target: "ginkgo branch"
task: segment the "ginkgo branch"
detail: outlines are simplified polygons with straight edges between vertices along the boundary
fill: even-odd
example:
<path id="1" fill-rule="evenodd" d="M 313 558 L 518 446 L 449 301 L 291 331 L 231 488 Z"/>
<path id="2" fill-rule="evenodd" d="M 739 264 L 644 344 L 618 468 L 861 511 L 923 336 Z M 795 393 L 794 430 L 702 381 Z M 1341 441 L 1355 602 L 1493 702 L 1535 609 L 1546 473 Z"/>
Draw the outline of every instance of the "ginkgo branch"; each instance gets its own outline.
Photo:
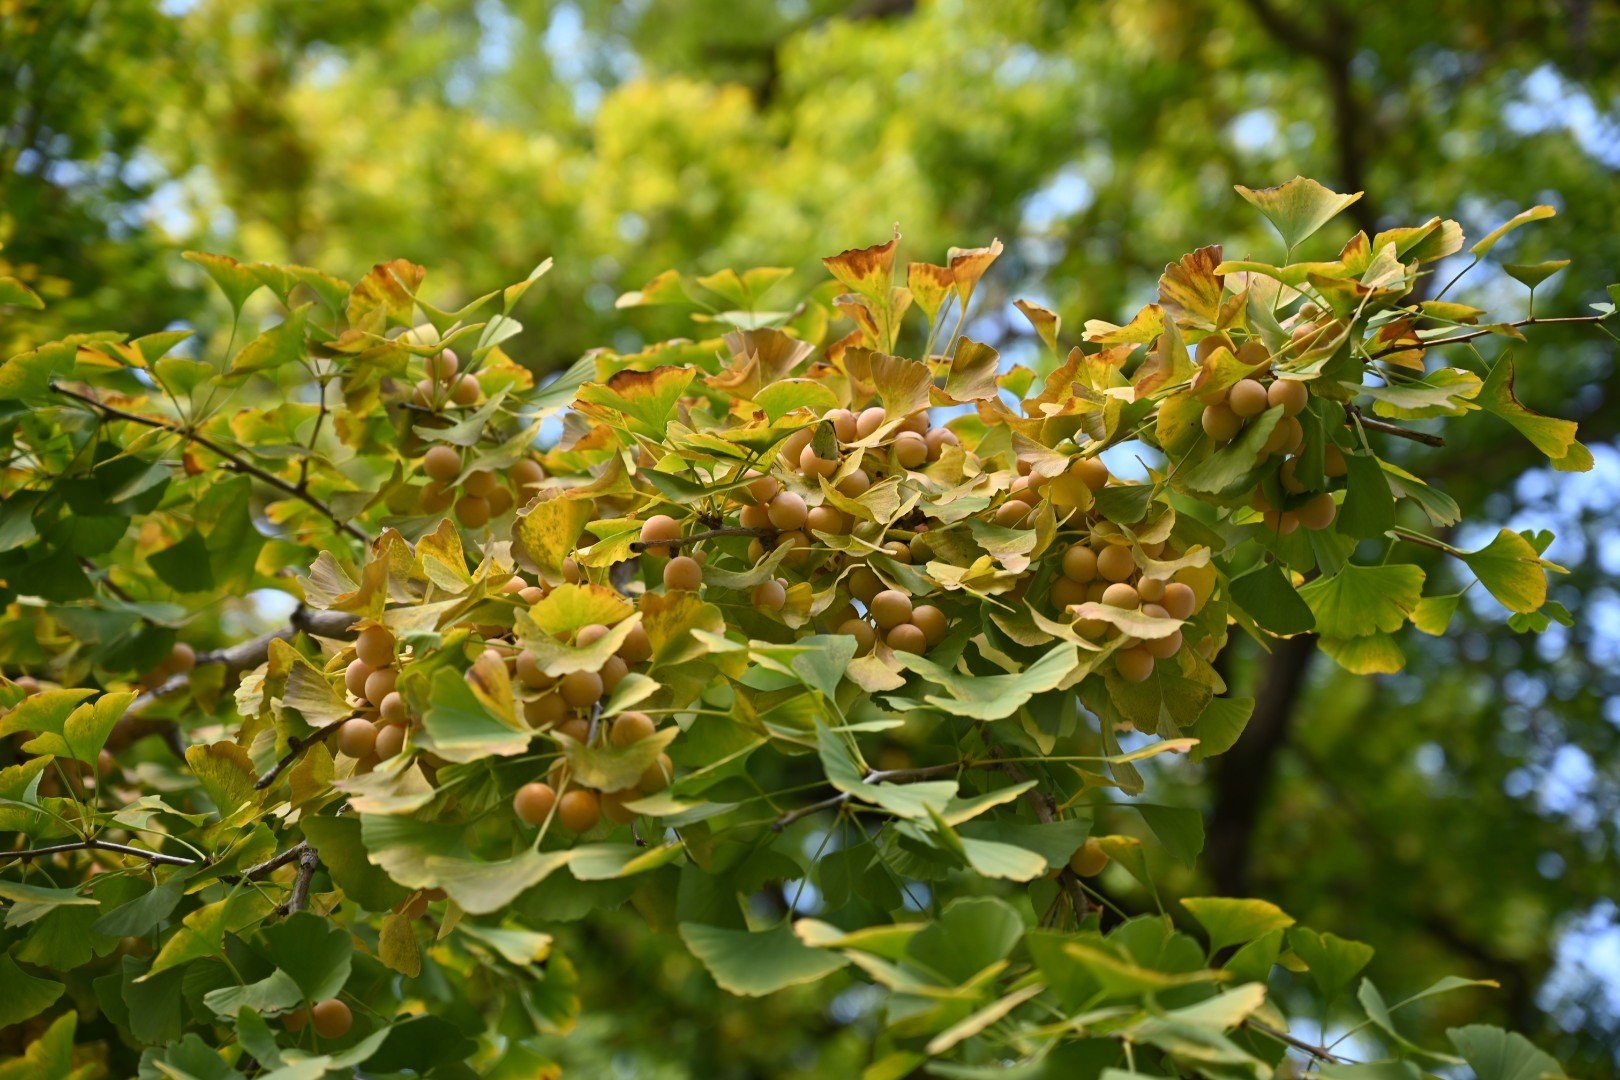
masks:
<path id="1" fill-rule="evenodd" d="M 675 548 L 718 537 L 735 536 L 746 536 L 760 538 L 776 535 L 778 530 L 770 528 L 738 526 L 723 526 L 671 539 L 646 542 L 638 540 L 632 541 L 629 546 L 631 551 L 640 554 L 651 548 Z"/>
<path id="2" fill-rule="evenodd" d="M 975 763 L 958 761 L 923 767 L 880 771 L 869 771 L 863 778 L 863 783 L 874 784 L 886 781 L 905 781 L 920 780 L 960 771 L 964 768 L 975 767 Z M 852 796 L 851 792 L 840 792 L 827 798 L 782 814 L 772 822 L 772 829 L 778 832 L 797 821 L 821 811 L 838 807 L 849 801 Z"/>
<path id="3" fill-rule="evenodd" d="M 301 738 L 295 737 L 289 740 L 290 744 L 289 749 L 269 770 L 254 783 L 254 790 L 262 790 L 270 786 L 280 774 L 293 764 L 309 746 L 321 741 L 340 727 L 352 717 L 344 716 L 317 729 L 307 736 Z"/>
<path id="4" fill-rule="evenodd" d="M 1516 329 L 1528 326 L 1556 324 L 1589 324 L 1603 321 L 1608 315 L 1594 315 L 1592 316 L 1532 317 L 1505 324 L 1498 324 L 1456 335 L 1424 341 L 1396 343 L 1369 354 L 1368 360 L 1376 360 L 1389 355 L 1417 350 L 1424 350 L 1471 341 L 1486 336 L 1499 333 L 1504 326 Z"/>
<path id="5" fill-rule="evenodd" d="M 154 864 L 184 866 L 197 865 L 197 860 L 185 857 L 149 851 L 129 845 L 93 839 L 54 845 L 45 847 L 0 853 L 0 859 L 27 861 L 56 854 L 83 850 L 94 851 L 103 851 L 143 858 Z"/>
<path id="6" fill-rule="evenodd" d="M 1436 448 L 1446 446 L 1445 440 L 1440 436 L 1407 428 L 1369 416 L 1357 406 L 1347 405 L 1345 410 L 1361 427 L 1367 430 L 1405 439 Z"/>
<path id="7" fill-rule="evenodd" d="M 53 381 L 50 386 L 53 392 L 87 404 L 109 417 L 172 433 L 226 460 L 234 470 L 250 475 L 290 497 L 300 500 L 318 511 L 342 531 L 363 544 L 369 544 L 371 539 L 363 530 L 340 517 L 332 507 L 300 486 L 289 482 L 254 464 L 239 454 L 190 428 L 159 418 L 126 411 L 110 405 L 93 396 L 77 392 Z"/>

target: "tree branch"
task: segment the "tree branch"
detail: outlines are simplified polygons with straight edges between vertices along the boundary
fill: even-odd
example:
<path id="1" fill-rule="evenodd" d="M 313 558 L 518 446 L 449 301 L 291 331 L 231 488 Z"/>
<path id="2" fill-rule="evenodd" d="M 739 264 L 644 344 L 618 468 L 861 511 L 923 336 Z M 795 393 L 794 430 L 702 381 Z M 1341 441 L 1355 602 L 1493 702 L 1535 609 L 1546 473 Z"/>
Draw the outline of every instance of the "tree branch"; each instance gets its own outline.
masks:
<path id="1" fill-rule="evenodd" d="M 53 381 L 49 386 L 53 392 L 90 405 L 106 416 L 169 432 L 198 445 L 231 463 L 234 469 L 252 476 L 292 498 L 300 500 L 318 511 L 343 532 L 363 544 L 369 544 L 371 539 L 363 530 L 339 517 L 331 507 L 298 485 L 291 483 L 256 465 L 230 449 L 195 431 L 159 418 L 126 411 L 107 404 L 93 396 L 77 392 Z"/>
<path id="2" fill-rule="evenodd" d="M 864 783 L 870 784 L 898 780 L 918 780 L 960 771 L 965 768 L 983 767 L 983 763 L 958 761 L 938 765 L 914 768 L 882 771 L 869 771 L 863 779 Z M 800 808 L 782 814 L 772 822 L 772 829 L 779 832 L 798 820 L 823 810 L 839 807 L 851 799 L 851 792 L 840 792 L 832 796 Z"/>
<path id="3" fill-rule="evenodd" d="M 261 777 L 253 784 L 254 790 L 262 790 L 270 786 L 283 771 L 293 764 L 306 748 L 321 741 L 353 717 L 346 716 L 330 722 L 305 737 L 291 739 L 289 750 Z"/>
<path id="4" fill-rule="evenodd" d="M 778 530 L 767 528 L 759 528 L 740 526 L 723 526 L 681 537 L 665 540 L 645 542 L 639 540 L 630 542 L 630 550 L 638 554 L 646 552 L 650 548 L 676 548 L 709 539 L 728 536 L 748 536 L 761 538 L 776 535 Z"/>
<path id="5" fill-rule="evenodd" d="M 1069 866 L 1065 865 L 1059 870 L 1059 883 L 1068 897 L 1077 921 L 1083 918 L 1092 908 L 1092 903 L 1086 894 L 1078 876 Z M 1058 820 L 1059 816 L 1055 802 L 1049 794 L 1042 790 L 1038 784 L 1025 792 L 1025 797 L 1030 803 L 1039 821 L 1043 824 L 1050 824 Z M 994 763 L 1016 783 L 1023 783 L 1030 779 L 1023 769 L 1014 762 L 998 760 Z M 990 747 L 992 758 L 1000 757 L 997 748 Z"/>
<path id="6" fill-rule="evenodd" d="M 1368 360 L 1377 360 L 1385 356 L 1405 352 L 1426 350 L 1443 346 L 1462 343 L 1499 333 L 1500 325 L 1483 328 L 1452 336 L 1425 341 L 1398 343 L 1369 354 Z M 1531 317 L 1504 325 L 1516 329 L 1529 326 L 1556 324 L 1590 324 L 1602 322 L 1608 316 L 1602 315 L 1587 316 Z"/>
<path id="7" fill-rule="evenodd" d="M 1352 405 L 1345 405 L 1346 413 L 1350 417 L 1364 429 L 1402 438 L 1436 448 L 1445 446 L 1445 440 L 1440 436 L 1407 428 L 1368 416 L 1359 407 Z"/>
<path id="8" fill-rule="evenodd" d="M 1296 703 L 1317 650 L 1315 634 L 1305 634 L 1279 641 L 1265 669 L 1250 721 L 1234 745 L 1218 758 L 1207 843 L 1207 863 L 1220 896 L 1248 896 L 1249 886 L 1254 837 L 1276 757 L 1287 743 L 1289 726 Z"/>
<path id="9" fill-rule="evenodd" d="M 298 858 L 298 870 L 293 885 L 291 894 L 285 906 L 288 915 L 307 909 L 312 879 L 315 871 L 319 865 L 318 852 L 306 842 Z"/>
<path id="10" fill-rule="evenodd" d="M 88 840 L 54 845 L 47 847 L 0 853 L 0 859 L 24 861 L 56 854 L 81 850 L 109 852 L 143 858 L 154 864 L 184 866 L 197 865 L 197 860 L 184 857 L 149 851 L 131 846 L 92 838 Z"/>

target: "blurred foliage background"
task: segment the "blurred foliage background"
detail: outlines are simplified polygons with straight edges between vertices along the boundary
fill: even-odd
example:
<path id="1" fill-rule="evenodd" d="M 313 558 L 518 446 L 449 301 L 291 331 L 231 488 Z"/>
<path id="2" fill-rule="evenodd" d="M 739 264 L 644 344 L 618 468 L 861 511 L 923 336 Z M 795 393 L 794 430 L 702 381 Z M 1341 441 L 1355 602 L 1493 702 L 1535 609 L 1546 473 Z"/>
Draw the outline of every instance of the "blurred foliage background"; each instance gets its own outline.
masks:
<path id="1" fill-rule="evenodd" d="M 615 312 L 613 299 L 662 270 L 781 265 L 812 271 L 821 255 L 882 240 L 898 221 L 911 258 L 939 261 L 948 245 L 1009 244 L 968 332 L 1017 358 L 1033 351 L 1010 299 L 1027 296 L 1057 309 L 1074 329 L 1089 316 L 1124 322 L 1147 299 L 1165 262 L 1205 242 L 1267 258 L 1281 254 L 1263 222 L 1231 192 L 1304 174 L 1367 195 L 1348 214 L 1364 230 L 1454 215 L 1476 237 L 1529 204 L 1552 203 L 1559 217 L 1513 235 L 1450 296 L 1513 304 L 1522 292 L 1493 261 L 1574 260 L 1537 293 L 1538 315 L 1582 314 L 1620 269 L 1620 8 L 1593 0 L 1433 0 L 1420 4 L 1303 0 L 856 0 L 0 0 L 0 272 L 27 280 L 50 305 L 0 322 L 6 353 L 86 329 L 230 331 L 184 248 L 316 265 L 349 278 L 398 255 L 430 266 L 429 292 L 447 306 L 557 258 L 511 351 L 540 372 L 561 367 L 595 344 L 625 348 L 691 329 L 653 311 Z M 1229 675 L 1261 704 L 1237 749 L 1211 764 L 1162 771 L 1157 795 L 1203 808 L 1210 841 L 1199 869 L 1174 886 L 1269 897 L 1304 921 L 1376 944 L 1379 984 L 1411 991 L 1452 970 L 1502 982 L 1486 1008 L 1562 1056 L 1573 1075 L 1612 1074 L 1620 1033 L 1620 367 L 1608 339 L 1546 328 L 1523 351 L 1518 392 L 1530 407 L 1579 419 L 1599 466 L 1574 477 L 1533 467 L 1534 450 L 1486 417 L 1439 450 L 1405 443 L 1392 451 L 1463 504 L 1466 547 L 1503 525 L 1557 529 L 1550 557 L 1572 569 L 1554 592 L 1578 620 L 1535 637 L 1512 634 L 1495 602 L 1481 597 L 1447 638 L 1410 640 L 1407 673 L 1375 681 L 1345 676 L 1298 639 L 1269 655 L 1236 653 Z M 640 1076 L 832 1076 L 860 1056 L 860 991 L 787 993 L 760 1003 L 729 1001 L 644 930 L 592 923 L 576 944 L 588 1001 L 625 1000 L 626 1010 L 589 1013 L 560 1054 L 578 1066 Z"/>

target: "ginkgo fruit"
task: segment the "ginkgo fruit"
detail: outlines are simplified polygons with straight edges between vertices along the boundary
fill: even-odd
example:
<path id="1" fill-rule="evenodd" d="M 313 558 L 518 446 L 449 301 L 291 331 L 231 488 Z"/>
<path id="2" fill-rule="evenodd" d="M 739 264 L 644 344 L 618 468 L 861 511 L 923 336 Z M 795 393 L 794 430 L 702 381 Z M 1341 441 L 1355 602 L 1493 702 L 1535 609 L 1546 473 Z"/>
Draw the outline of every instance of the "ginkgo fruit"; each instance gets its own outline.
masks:
<path id="1" fill-rule="evenodd" d="M 693 558 L 682 554 L 670 560 L 665 566 L 663 572 L 663 579 L 666 589 L 673 591 L 695 591 L 701 586 L 703 578 L 703 567 Z"/>
<path id="2" fill-rule="evenodd" d="M 380 668 L 391 664 L 395 656 L 396 644 L 395 635 L 384 626 L 373 624 L 362 630 L 355 641 L 356 656 L 372 668 Z"/>
<path id="3" fill-rule="evenodd" d="M 599 797 L 596 792 L 582 788 L 572 788 L 562 794 L 556 805 L 556 818 L 560 825 L 572 833 L 587 833 L 599 823 L 601 816 L 601 806 Z"/>
<path id="4" fill-rule="evenodd" d="M 380 760 L 388 760 L 400 753 L 403 748 L 407 731 L 406 726 L 390 724 L 381 727 L 376 731 L 373 753 Z"/>
<path id="5" fill-rule="evenodd" d="M 761 583 L 754 588 L 751 594 L 751 601 L 756 608 L 772 611 L 780 611 L 786 604 L 786 589 L 782 581 L 778 579 L 772 579 Z"/>
<path id="6" fill-rule="evenodd" d="M 671 556 L 678 550 L 675 546 L 660 543 L 664 541 L 678 540 L 681 536 L 681 527 L 679 522 L 671 516 L 658 514 L 647 519 L 643 524 L 640 534 L 641 543 L 648 545 L 647 550 L 649 554 Z"/>
<path id="7" fill-rule="evenodd" d="M 787 531 L 796 530 L 804 525 L 808 517 L 808 510 L 804 498 L 794 492 L 782 491 L 769 504 L 768 515 L 771 524 L 777 529 Z"/>
<path id="8" fill-rule="evenodd" d="M 1093 877 L 1102 873 L 1110 861 L 1109 856 L 1096 838 L 1087 838 L 1083 843 L 1071 856 L 1068 863 L 1069 868 L 1076 874 L 1085 877 Z"/>
<path id="9" fill-rule="evenodd" d="M 562 698 L 569 705 L 576 709 L 584 709 L 596 703 L 603 695 L 604 685 L 599 673 L 591 671 L 573 671 L 561 677 L 558 688 Z"/>
<path id="10" fill-rule="evenodd" d="M 1266 387 L 1255 379 L 1244 379 L 1234 384 L 1228 392 L 1227 403 L 1232 412 L 1242 419 L 1249 419 L 1257 416 L 1266 411 L 1269 405 Z"/>
<path id="11" fill-rule="evenodd" d="M 885 589 L 873 597 L 868 606 L 874 620 L 879 628 L 887 631 L 911 619 L 913 608 L 911 600 L 905 593 L 891 589 Z"/>
<path id="12" fill-rule="evenodd" d="M 370 721 L 363 718 L 356 718 L 346 721 L 338 730 L 338 744 L 341 752 L 352 758 L 360 759 L 370 756 L 374 751 L 378 733 L 377 727 Z"/>
<path id="13" fill-rule="evenodd" d="M 513 798 L 513 809 L 519 819 L 529 826 L 538 826 L 549 817 L 557 801 L 556 790 L 550 785 L 543 782 L 531 782 L 519 787 Z"/>
<path id="14" fill-rule="evenodd" d="M 453 480 L 460 474 L 462 466 L 461 457 L 454 447 L 442 444 L 438 444 L 429 449 L 423 458 L 423 470 L 432 479 L 445 484 Z"/>
<path id="15" fill-rule="evenodd" d="M 310 1021 L 315 1031 L 321 1038 L 332 1039 L 340 1038 L 348 1033 L 352 1027 L 353 1021 L 352 1013 L 348 1005 L 339 999 L 332 998 L 315 1003 L 310 1009 Z"/>
<path id="16" fill-rule="evenodd" d="M 636 711 L 628 711 L 613 719 L 609 732 L 609 740 L 615 747 L 624 748 L 652 736 L 656 730 L 656 724 L 649 715 Z"/>

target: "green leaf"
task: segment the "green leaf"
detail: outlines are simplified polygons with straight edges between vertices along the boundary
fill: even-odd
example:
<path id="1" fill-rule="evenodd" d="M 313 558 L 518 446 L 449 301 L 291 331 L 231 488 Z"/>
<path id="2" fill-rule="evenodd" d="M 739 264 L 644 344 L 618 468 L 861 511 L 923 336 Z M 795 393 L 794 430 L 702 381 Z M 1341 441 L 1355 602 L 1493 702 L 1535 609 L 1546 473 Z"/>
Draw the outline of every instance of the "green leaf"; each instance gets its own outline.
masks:
<path id="1" fill-rule="evenodd" d="M 492 756 L 513 756 L 525 752 L 534 733 L 518 721 L 506 719 L 487 708 L 464 678 L 454 670 L 445 668 L 436 672 L 432 683 L 430 702 L 423 714 L 423 727 L 435 753 L 452 762 L 469 762 Z"/>
<path id="2" fill-rule="evenodd" d="M 30 288 L 15 277 L 7 276 L 0 276 L 0 306 L 17 306 L 43 310 L 45 305 L 42 299 Z"/>
<path id="3" fill-rule="evenodd" d="M 148 934 L 171 914 L 183 896 L 187 874 L 181 871 L 133 900 L 107 912 L 91 928 L 97 933 L 114 937 L 133 937 Z"/>
<path id="4" fill-rule="evenodd" d="M 894 654 L 899 664 L 945 690 L 946 695 L 926 694 L 923 700 L 951 714 L 984 721 L 1001 719 L 1012 715 L 1036 694 L 1057 688 L 1069 677 L 1079 662 L 1079 650 L 1070 643 L 1059 643 L 1019 673 L 976 676 L 960 674 L 920 655 L 902 652 Z"/>
<path id="5" fill-rule="evenodd" d="M 1547 600 L 1548 585 L 1539 552 L 1524 536 L 1504 527 L 1493 541 L 1482 549 L 1461 556 L 1480 582 L 1503 606 L 1516 613 L 1526 613 L 1538 610 Z"/>
<path id="6" fill-rule="evenodd" d="M 203 996 L 203 1003 L 217 1015 L 235 1017 L 244 1007 L 257 1013 L 279 1013 L 295 1007 L 301 1000 L 298 984 L 286 973 L 278 970 L 265 978 L 245 985 L 234 985 L 213 990 Z"/>
<path id="7" fill-rule="evenodd" d="M 966 982 L 991 965 L 1009 956 L 1024 934 L 1025 926 L 1016 909 L 1003 900 L 993 897 L 961 897 L 950 902 L 935 920 L 911 938 L 907 948 L 908 955 L 931 972 L 953 983 Z"/>
<path id="8" fill-rule="evenodd" d="M 1551 205 L 1537 205 L 1516 215 L 1507 222 L 1484 236 L 1469 249 L 1470 253 L 1477 257 L 1487 254 L 1503 236 L 1527 223 L 1554 217 L 1557 211 Z"/>
<path id="9" fill-rule="evenodd" d="M 36 885 L 30 883 L 0 879 L 0 898 L 11 901 L 12 905 L 7 911 L 5 923 L 7 927 L 23 926 L 35 921 L 63 906 L 94 906 L 99 902 L 92 897 L 79 895 L 76 888 L 60 888 Z"/>
<path id="10" fill-rule="evenodd" d="M 40 735 L 24 744 L 23 749 L 35 754 L 49 754 L 94 764 L 115 727 L 137 695 L 133 692 L 116 692 L 102 695 L 95 703 L 79 705 L 62 723 L 60 728 L 39 728 Z"/>
<path id="11" fill-rule="evenodd" d="M 1479 1080 L 1539 1080 L 1564 1077 L 1565 1073 L 1555 1058 L 1538 1048 L 1523 1036 L 1488 1025 L 1470 1025 L 1465 1027 L 1447 1029 L 1447 1035 L 1453 1045 L 1475 1073 Z"/>
<path id="12" fill-rule="evenodd" d="M 1203 815 L 1194 808 L 1135 803 L 1131 803 L 1142 815 L 1149 828 L 1172 856 L 1188 866 L 1193 866 L 1203 848 L 1205 837 Z"/>
<path id="13" fill-rule="evenodd" d="M 407 897 L 408 890 L 391 880 L 386 873 L 368 861 L 366 848 L 361 836 L 361 823 L 352 816 L 311 816 L 306 814 L 300 821 L 300 827 L 308 841 L 320 854 L 321 860 L 332 880 L 348 899 L 366 910 L 374 912 L 386 911 Z"/>
<path id="14" fill-rule="evenodd" d="M 1336 527 L 1342 534 L 1357 539 L 1366 539 L 1382 535 L 1395 525 L 1395 499 L 1379 459 L 1371 455 L 1345 454 L 1347 495 L 1336 521 Z"/>
<path id="15" fill-rule="evenodd" d="M 66 721 L 80 703 L 96 695 L 94 689 L 53 689 L 36 692 L 8 711 L 0 715 L 0 736 L 23 732 L 62 732 Z"/>
<path id="16" fill-rule="evenodd" d="M 1288 932 L 1288 942 L 1291 949 L 1308 965 L 1311 976 L 1324 998 L 1330 1001 L 1337 997 L 1366 966 L 1374 954 L 1374 948 L 1363 943 L 1338 937 L 1330 933 L 1319 933 L 1303 927 L 1295 927 Z"/>
<path id="17" fill-rule="evenodd" d="M 311 1002 L 336 997 L 349 977 L 352 945 L 349 933 L 328 920 L 310 912 L 297 912 L 278 923 L 265 927 L 263 934 L 269 945 L 269 957 L 295 984 L 305 1001 Z"/>
<path id="18" fill-rule="evenodd" d="M 233 310 L 233 314 L 238 316 L 249 297 L 263 286 L 263 282 L 248 268 L 230 257 L 194 251 L 182 252 L 182 258 L 202 267 L 225 295 Z"/>
<path id="19" fill-rule="evenodd" d="M 1533 290 L 1548 278 L 1570 265 L 1570 259 L 1560 260 L 1551 260 L 1533 264 L 1525 264 L 1507 263 L 1502 265 L 1502 269 L 1511 277 Z"/>
<path id="20" fill-rule="evenodd" d="M 1290 252 L 1338 214 L 1361 198 L 1361 192 L 1346 195 L 1333 192 L 1313 179 L 1297 176 L 1283 185 L 1255 190 L 1239 185 L 1234 187 L 1242 197 L 1260 210 L 1278 231 Z"/>
<path id="21" fill-rule="evenodd" d="M 1251 942 L 1270 932 L 1292 926 L 1295 920 L 1279 908 L 1265 900 L 1216 897 L 1184 898 L 1181 903 L 1208 935 L 1212 954 L 1226 947 Z"/>
<path id="22" fill-rule="evenodd" d="M 1276 562 L 1267 562 L 1231 580 L 1228 592 L 1232 600 L 1262 628 L 1282 637 L 1310 631 L 1315 625 L 1315 618 L 1310 607 L 1293 586 L 1285 570 Z"/>
<path id="23" fill-rule="evenodd" d="M 454 856 L 428 855 L 422 860 L 428 882 L 417 887 L 439 886 L 467 913 L 477 915 L 498 911 L 509 905 L 522 893 L 540 882 L 567 863 L 572 857 L 571 850 L 545 851 L 527 849 L 512 858 L 494 862 L 488 862 Z"/>
<path id="24" fill-rule="evenodd" d="M 303 359 L 306 355 L 305 342 L 306 321 L 309 304 L 292 311 L 278 324 L 265 331 L 246 344 L 232 360 L 230 372 L 236 375 L 266 372 Z"/>
<path id="25" fill-rule="evenodd" d="M 1442 636 L 1446 631 L 1462 599 L 1462 593 L 1425 597 L 1411 615 L 1412 625 L 1422 632 L 1434 636 Z"/>
<path id="26" fill-rule="evenodd" d="M 0 1029 L 7 1028 L 37 1015 L 54 1003 L 64 990 L 63 983 L 39 978 L 22 971 L 8 953 L 0 953 Z"/>
<path id="27" fill-rule="evenodd" d="M 1574 422 L 1540 415 L 1524 407 L 1516 398 L 1514 364 L 1511 355 L 1504 355 L 1490 370 L 1477 399 L 1482 407 L 1507 421 L 1544 454 L 1559 471 L 1589 471 L 1593 465 L 1590 452 L 1576 440 L 1577 426 Z"/>
<path id="28" fill-rule="evenodd" d="M 1229 496 L 1253 486 L 1253 475 L 1270 458 L 1263 449 L 1273 430 L 1284 415 L 1282 406 L 1274 406 L 1248 422 L 1239 436 L 1227 445 L 1217 450 L 1190 470 L 1178 472 L 1178 485 L 1186 491 L 1217 496 Z"/>
<path id="29" fill-rule="evenodd" d="M 1189 752 L 1188 759 L 1193 762 L 1199 762 L 1226 752 L 1235 744 L 1250 720 L 1255 706 L 1255 699 L 1244 697 L 1215 697 L 1208 702 L 1187 733 L 1199 741 Z"/>
<path id="30" fill-rule="evenodd" d="M 785 922 L 765 931 L 732 930 L 683 921 L 678 928 L 681 938 L 722 989 L 743 996 L 763 996 L 792 985 L 814 982 L 845 966 L 847 961 L 838 953 L 805 945 Z"/>
<path id="31" fill-rule="evenodd" d="M 1323 637 L 1347 639 L 1397 631 L 1420 603 L 1424 573 L 1419 567 L 1402 564 L 1371 566 L 1347 564 L 1339 573 L 1312 581 L 1298 590 L 1314 614 L 1317 629 Z"/>

